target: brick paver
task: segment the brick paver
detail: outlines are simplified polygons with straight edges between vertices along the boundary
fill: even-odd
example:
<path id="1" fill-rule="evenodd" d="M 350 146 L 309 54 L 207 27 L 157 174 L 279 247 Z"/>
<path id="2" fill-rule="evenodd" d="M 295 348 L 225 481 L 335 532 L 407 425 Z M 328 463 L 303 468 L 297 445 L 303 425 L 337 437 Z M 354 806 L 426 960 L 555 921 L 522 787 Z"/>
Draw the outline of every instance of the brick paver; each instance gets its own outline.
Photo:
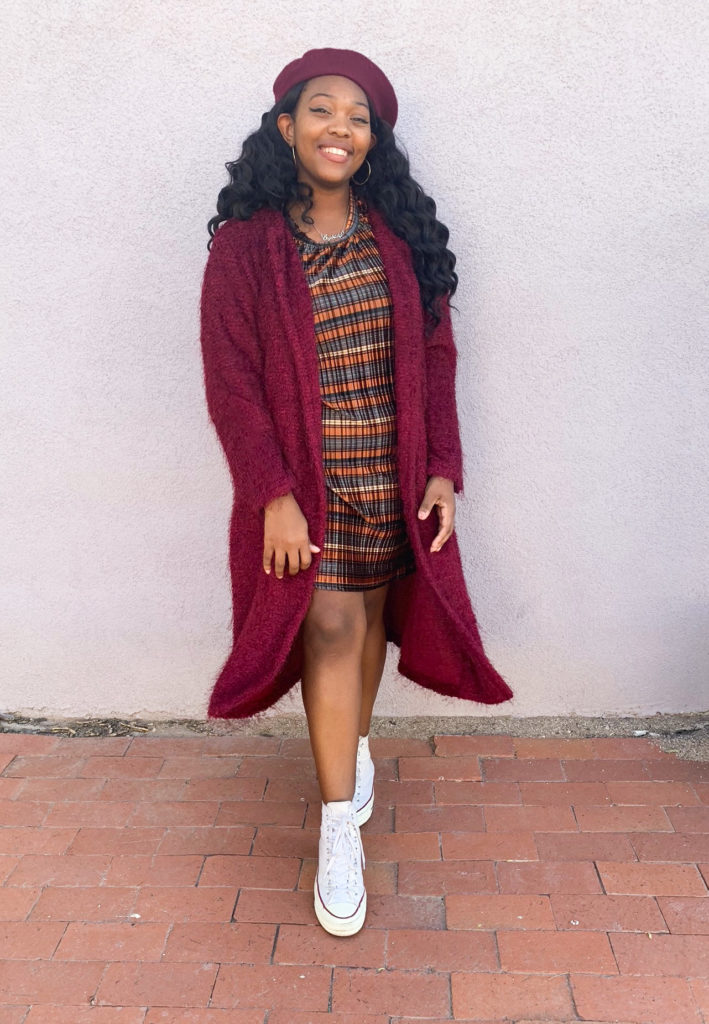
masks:
<path id="1" fill-rule="evenodd" d="M 0 732 L 0 1024 L 438 1024 L 610 1024 L 709 1024 L 709 765 L 667 755 L 646 738 L 573 739 L 435 735 L 431 741 L 383 738 L 371 741 L 377 770 L 375 815 L 362 829 L 367 864 L 368 912 L 364 929 L 351 939 L 329 936 L 316 922 L 312 901 L 320 812 L 319 792 L 307 740 L 269 736 L 145 736 L 78 738 Z"/>

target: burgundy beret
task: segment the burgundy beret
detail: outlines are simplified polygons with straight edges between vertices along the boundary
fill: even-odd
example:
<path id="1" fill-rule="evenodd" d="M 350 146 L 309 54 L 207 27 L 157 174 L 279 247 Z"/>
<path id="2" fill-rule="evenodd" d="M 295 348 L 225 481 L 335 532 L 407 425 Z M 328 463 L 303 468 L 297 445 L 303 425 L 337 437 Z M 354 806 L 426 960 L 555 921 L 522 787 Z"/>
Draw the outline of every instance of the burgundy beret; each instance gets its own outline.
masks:
<path id="1" fill-rule="evenodd" d="M 288 64 L 276 78 L 273 87 L 276 103 L 280 100 L 292 86 L 312 78 L 327 75 L 339 75 L 350 79 L 360 86 L 366 93 L 374 108 L 375 113 L 386 121 L 393 127 L 397 119 L 398 105 L 393 87 L 381 69 L 367 57 L 355 51 L 335 48 L 311 49 L 301 57 Z"/>

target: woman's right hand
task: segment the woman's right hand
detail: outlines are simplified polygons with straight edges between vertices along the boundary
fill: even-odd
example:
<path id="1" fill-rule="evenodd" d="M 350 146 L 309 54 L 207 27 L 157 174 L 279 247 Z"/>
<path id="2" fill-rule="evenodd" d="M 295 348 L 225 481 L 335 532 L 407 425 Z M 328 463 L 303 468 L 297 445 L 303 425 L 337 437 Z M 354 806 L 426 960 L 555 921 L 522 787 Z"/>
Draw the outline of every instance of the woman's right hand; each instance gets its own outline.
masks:
<path id="1" fill-rule="evenodd" d="M 310 542 L 307 522 L 293 494 L 289 493 L 275 499 L 265 506 L 264 533 L 263 568 L 266 573 L 271 573 L 271 564 L 275 555 L 275 573 L 278 580 L 283 578 L 287 557 L 289 574 L 293 576 L 301 569 L 309 568 L 312 560 L 311 552 L 319 552 L 320 548 Z"/>

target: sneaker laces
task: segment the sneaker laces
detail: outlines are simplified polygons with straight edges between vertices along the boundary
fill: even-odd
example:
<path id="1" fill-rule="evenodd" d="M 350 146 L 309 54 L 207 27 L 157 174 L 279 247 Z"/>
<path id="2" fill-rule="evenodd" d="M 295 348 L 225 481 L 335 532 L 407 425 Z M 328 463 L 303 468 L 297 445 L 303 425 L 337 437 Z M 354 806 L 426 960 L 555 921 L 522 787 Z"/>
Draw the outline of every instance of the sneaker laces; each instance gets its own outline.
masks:
<path id="1" fill-rule="evenodd" d="M 370 758 L 358 755 L 356 766 L 355 787 L 355 793 L 352 800 L 357 808 L 362 799 L 365 782 L 366 777 L 369 781 L 370 772 L 373 779 L 373 772 L 374 768 L 373 763 Z"/>
<path id="2" fill-rule="evenodd" d="M 347 902 L 358 902 L 352 898 L 358 883 L 360 856 L 363 869 L 365 865 L 364 852 L 359 839 L 357 826 L 348 815 L 330 821 L 327 836 L 330 855 L 322 877 L 328 888 L 330 898 L 341 893 Z M 339 855 L 341 850 L 344 856 Z"/>

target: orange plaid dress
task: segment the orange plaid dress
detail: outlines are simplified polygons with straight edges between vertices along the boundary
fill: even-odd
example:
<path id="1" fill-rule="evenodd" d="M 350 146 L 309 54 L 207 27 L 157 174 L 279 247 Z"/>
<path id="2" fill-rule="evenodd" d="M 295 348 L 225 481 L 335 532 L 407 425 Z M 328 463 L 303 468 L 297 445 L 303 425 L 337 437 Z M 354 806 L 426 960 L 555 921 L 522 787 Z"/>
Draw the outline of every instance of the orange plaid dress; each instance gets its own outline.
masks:
<path id="1" fill-rule="evenodd" d="M 315 323 L 322 408 L 322 450 L 327 496 L 326 534 L 314 586 L 322 589 L 354 591 L 372 589 L 415 570 L 415 562 L 405 529 L 396 462 L 397 430 L 394 388 L 391 318 L 392 308 L 387 280 L 364 205 L 351 195 L 348 219 L 344 235 L 334 242 L 315 242 L 290 223 L 309 285 Z"/>

